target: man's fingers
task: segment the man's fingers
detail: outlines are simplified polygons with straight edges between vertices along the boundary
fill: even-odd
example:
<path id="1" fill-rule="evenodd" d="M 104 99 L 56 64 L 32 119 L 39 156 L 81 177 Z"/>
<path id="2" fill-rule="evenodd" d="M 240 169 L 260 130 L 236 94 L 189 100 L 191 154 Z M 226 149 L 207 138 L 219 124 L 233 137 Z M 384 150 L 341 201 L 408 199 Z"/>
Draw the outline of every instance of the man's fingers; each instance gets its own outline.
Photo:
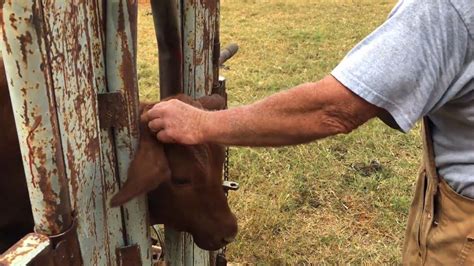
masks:
<path id="1" fill-rule="evenodd" d="M 165 129 L 165 125 L 163 119 L 161 118 L 156 118 L 152 120 L 148 123 L 148 126 L 152 132 L 158 132 L 164 129 Z"/>
<path id="2" fill-rule="evenodd" d="M 162 142 L 165 143 L 176 143 L 176 141 L 168 135 L 166 130 L 160 130 L 156 135 L 157 139 Z"/>
<path id="3" fill-rule="evenodd" d="M 156 104 L 147 112 L 146 111 L 146 115 L 149 121 L 150 120 L 151 120 L 162 117 L 163 115 L 164 105 L 167 103 L 165 102 L 161 102 Z"/>

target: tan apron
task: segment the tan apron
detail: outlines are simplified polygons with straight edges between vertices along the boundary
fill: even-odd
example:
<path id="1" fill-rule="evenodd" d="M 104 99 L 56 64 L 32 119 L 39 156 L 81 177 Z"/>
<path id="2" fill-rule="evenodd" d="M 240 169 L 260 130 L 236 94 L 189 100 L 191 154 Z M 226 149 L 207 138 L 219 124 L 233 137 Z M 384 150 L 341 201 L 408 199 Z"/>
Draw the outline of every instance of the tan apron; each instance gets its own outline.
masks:
<path id="1" fill-rule="evenodd" d="M 410 209 L 403 251 L 403 265 L 474 265 L 474 200 L 460 195 L 453 191 L 442 178 L 438 176 L 435 164 L 429 119 L 425 118 L 423 122 L 423 148 L 424 152 L 423 161 L 416 187 L 415 195 Z"/>

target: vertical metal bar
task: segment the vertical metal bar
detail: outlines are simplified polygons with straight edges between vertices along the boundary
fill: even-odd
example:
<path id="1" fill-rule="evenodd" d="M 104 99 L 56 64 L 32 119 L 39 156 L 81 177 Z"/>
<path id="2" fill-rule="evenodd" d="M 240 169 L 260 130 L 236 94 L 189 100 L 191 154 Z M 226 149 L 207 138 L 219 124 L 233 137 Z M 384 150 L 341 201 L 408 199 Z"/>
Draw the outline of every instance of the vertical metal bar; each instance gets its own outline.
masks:
<path id="1" fill-rule="evenodd" d="M 109 262 L 110 247 L 108 231 L 115 229 L 112 225 L 108 228 L 103 193 L 99 193 L 103 174 L 101 167 L 100 138 L 98 128 L 98 120 L 96 88 L 102 84 L 96 84 L 96 78 L 105 74 L 98 69 L 104 67 L 104 62 L 100 62 L 103 52 L 102 47 L 92 47 L 91 42 L 91 35 L 89 22 L 90 8 L 98 9 L 98 6 L 87 6 L 83 1 L 46 1 L 42 4 L 44 12 L 44 21 L 47 32 L 48 42 L 51 55 L 50 66 L 53 70 L 51 74 L 54 86 L 56 103 L 67 176 L 70 183 L 70 194 L 72 207 L 75 211 L 78 221 L 77 231 L 83 257 L 86 264 L 101 263 Z M 94 62 L 99 67 L 94 67 Z M 103 26 L 99 24 L 94 27 Z"/>
<path id="2" fill-rule="evenodd" d="M 106 53 L 107 85 L 110 92 L 120 92 L 125 100 L 127 113 L 123 118 L 127 126 L 119 129 L 116 129 L 114 133 L 116 150 L 116 156 L 118 161 L 117 170 L 121 183 L 126 182 L 128 166 L 136 149 L 139 134 L 138 129 L 138 89 L 136 71 L 136 41 L 135 43 L 133 32 L 137 30 L 136 12 L 137 4 L 136 0 L 107 0 L 106 15 L 107 20 L 106 29 Z M 138 244 L 140 247 L 142 262 L 148 266 L 152 263 L 150 235 L 147 218 L 147 205 L 145 195 L 129 202 L 122 207 L 125 230 L 126 245 Z"/>
<path id="3" fill-rule="evenodd" d="M 68 183 L 63 156 L 63 149 L 61 142 L 60 128 L 56 111 L 56 100 L 54 96 L 54 86 L 52 77 L 51 56 L 48 52 L 49 46 L 48 41 L 45 37 L 46 31 L 42 7 L 40 1 L 7 1 L 3 5 L 2 27 L 3 31 L 2 50 L 9 87 L 22 154 L 35 224 L 35 231 L 48 235 L 53 235 L 62 233 L 72 225 L 71 207 L 69 199 Z"/>
<path id="4" fill-rule="evenodd" d="M 218 18 L 219 14 L 217 5 L 215 0 L 191 1 L 187 1 L 181 0 L 181 12 L 183 47 L 183 88 L 185 93 L 195 98 L 211 93 L 214 81 L 215 70 L 213 62 L 215 45 L 214 41 Z M 192 237 L 188 234 L 180 234 L 168 228 L 165 228 L 166 246 L 166 259 L 174 265 L 210 265 L 210 259 L 209 252 L 202 250 L 193 243 Z"/>
<path id="5" fill-rule="evenodd" d="M 221 47 L 220 40 L 220 0 L 215 0 L 216 2 L 216 10 L 214 30 L 214 44 L 212 54 L 213 58 L 212 59 L 212 63 L 211 65 L 213 69 L 213 77 L 212 75 L 213 82 L 212 89 L 219 87 L 219 66 L 220 50 L 221 52 L 220 45 Z"/>
<path id="6" fill-rule="evenodd" d="M 160 0 L 152 0 L 151 4 L 153 15 L 156 36 L 158 45 L 159 57 L 160 89 L 160 95 L 161 99 L 174 95 L 182 92 L 183 82 L 183 64 L 182 56 L 183 57 L 181 29 L 182 25 L 181 20 L 180 1 L 172 0 L 168 0 L 164 1 Z"/>
<path id="7" fill-rule="evenodd" d="M 214 32 L 214 36 L 212 56 L 212 74 L 213 72 L 212 79 L 212 93 L 221 93 L 216 89 L 220 87 L 219 84 L 219 69 L 220 45 L 220 0 L 216 0 L 216 4 Z M 216 265 L 216 261 L 218 252 L 216 251 L 211 251 L 209 254 L 210 266 Z M 227 104 L 227 97 L 226 99 L 226 106 Z"/>
<path id="8" fill-rule="evenodd" d="M 114 139 L 112 129 L 100 129 L 101 157 L 101 178 L 95 178 L 93 191 L 95 191 L 96 202 L 95 206 L 97 215 L 88 223 L 95 223 L 96 231 L 96 239 L 93 238 L 81 239 L 82 248 L 85 259 L 84 260 L 86 265 L 111 265 L 116 262 L 116 248 L 124 245 L 123 233 L 122 235 L 123 227 L 121 212 L 120 208 L 110 208 L 108 203 L 113 195 L 118 191 L 119 187 L 116 181 L 116 160 L 114 144 Z M 89 25 L 90 46 L 92 47 L 92 67 L 94 74 L 93 83 L 98 93 L 107 93 L 105 62 L 105 0 L 94 0 L 92 1 L 86 1 Z M 83 231 L 79 230 L 80 236 Z"/>
<path id="9" fill-rule="evenodd" d="M 110 208 L 108 205 L 109 200 L 118 189 L 118 185 L 116 181 L 116 162 L 114 144 L 114 140 L 111 129 L 99 129 L 100 157 L 100 174 L 89 178 L 89 186 L 80 186 L 77 193 L 77 211 L 79 222 L 78 233 L 85 265 L 110 265 L 116 262 L 116 248 L 123 246 L 125 242 L 122 233 L 123 229 L 121 212 L 119 208 Z M 90 46 L 90 63 L 89 67 L 93 73 L 90 82 L 97 93 L 107 93 L 105 63 L 105 35 L 104 0 L 94 0 L 92 1 L 85 1 L 84 6 L 86 14 L 87 30 L 87 42 Z"/>
<path id="10" fill-rule="evenodd" d="M 195 89 L 195 73 L 196 69 L 195 62 L 196 38 L 196 31 L 200 28 L 196 24 L 196 5 L 195 1 L 188 1 L 182 0 L 182 12 L 183 34 L 183 54 L 184 58 L 183 67 L 183 89 L 185 94 L 190 95 L 194 98 L 196 97 L 194 87 Z"/>

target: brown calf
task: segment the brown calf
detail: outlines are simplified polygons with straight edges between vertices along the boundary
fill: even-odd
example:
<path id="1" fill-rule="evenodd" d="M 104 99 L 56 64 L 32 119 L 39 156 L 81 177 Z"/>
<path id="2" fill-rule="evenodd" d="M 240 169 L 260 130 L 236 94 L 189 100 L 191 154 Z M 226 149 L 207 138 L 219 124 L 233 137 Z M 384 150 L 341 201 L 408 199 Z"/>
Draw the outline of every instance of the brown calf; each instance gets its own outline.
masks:
<path id="1" fill-rule="evenodd" d="M 152 224 L 157 223 L 168 225 L 180 231 L 185 231 L 191 233 L 197 245 L 202 248 L 210 250 L 215 250 L 232 241 L 237 233 L 237 225 L 235 216 L 231 213 L 222 186 L 222 169 L 225 156 L 223 147 L 212 143 L 188 146 L 175 144 L 163 144 L 157 141 L 154 135 L 149 129 L 143 114 L 154 105 L 141 103 L 140 110 L 142 117 L 140 124 L 140 140 L 138 150 L 129 168 L 128 179 L 119 193 L 112 198 L 111 205 L 117 206 L 140 194 L 148 192 L 149 211 Z M 188 96 L 181 94 L 176 97 L 172 97 L 197 107 L 212 110 L 222 109 L 225 105 L 224 99 L 218 95 L 205 96 L 195 101 Z"/>

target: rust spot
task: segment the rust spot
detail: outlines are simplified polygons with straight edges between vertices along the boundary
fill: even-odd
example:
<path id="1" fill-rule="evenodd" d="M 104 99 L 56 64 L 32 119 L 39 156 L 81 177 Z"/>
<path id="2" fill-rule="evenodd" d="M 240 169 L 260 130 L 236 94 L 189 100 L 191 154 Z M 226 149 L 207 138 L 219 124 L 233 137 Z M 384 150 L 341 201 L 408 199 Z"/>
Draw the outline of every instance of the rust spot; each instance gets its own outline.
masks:
<path id="1" fill-rule="evenodd" d="M 26 66 L 28 65 L 27 59 L 28 53 L 31 51 L 27 51 L 27 46 L 30 44 L 32 44 L 32 37 L 30 33 L 31 32 L 26 32 L 26 33 L 17 37 L 20 43 L 20 47 L 22 55 L 22 59 Z"/>
<path id="2" fill-rule="evenodd" d="M 51 182 L 50 184 L 51 179 L 46 168 L 42 166 L 36 167 L 38 174 L 38 182 L 39 187 L 42 192 L 44 204 L 44 213 L 43 220 L 41 225 L 45 226 L 47 228 L 36 228 L 41 231 L 45 229 L 48 234 L 58 234 L 62 232 L 61 228 L 64 226 L 63 222 L 59 217 L 61 216 L 57 207 L 57 201 L 58 195 L 54 191 Z M 45 156 L 44 153 L 39 153 L 43 156 Z M 44 158 L 41 160 L 44 162 Z"/>
<path id="3" fill-rule="evenodd" d="M 29 131 L 26 140 L 27 145 L 29 150 L 28 159 L 30 171 L 31 174 L 33 174 L 34 161 L 34 157 L 33 150 L 34 152 L 33 144 L 34 136 L 34 132 L 39 125 L 40 125 L 42 118 L 43 117 L 39 116 L 35 118 L 35 122 L 34 124 Z M 25 116 L 26 126 L 30 125 L 29 124 L 29 120 L 27 112 L 27 110 L 26 99 L 24 103 L 25 112 Z M 37 183 L 34 176 L 32 176 L 32 183 L 33 187 L 37 187 Z"/>
<path id="4" fill-rule="evenodd" d="M 77 176 L 74 177 L 70 176 L 70 182 L 72 191 L 71 192 L 73 199 L 73 204 L 72 209 L 76 209 L 78 207 L 74 205 L 78 202 L 77 195 L 79 188 L 78 180 Z M 68 140 L 67 147 L 67 152 L 66 157 L 68 161 L 68 165 L 71 170 L 72 171 L 73 171 L 74 161 L 74 151 L 71 146 L 71 144 Z"/>
<path id="5" fill-rule="evenodd" d="M 11 27 L 16 30 L 18 30 L 18 27 L 16 26 L 17 18 L 16 18 L 14 13 L 13 13 L 11 14 L 10 14 L 9 18 Z"/>
<path id="6" fill-rule="evenodd" d="M 91 160 L 95 160 L 99 151 L 100 151 L 100 141 L 98 137 L 99 136 L 88 137 L 85 151 L 85 156 L 89 158 Z"/>
<path id="7" fill-rule="evenodd" d="M 16 66 L 17 68 L 17 72 L 20 78 L 23 78 L 21 68 L 18 61 L 15 61 Z"/>
<path id="8" fill-rule="evenodd" d="M 136 70 L 135 60 L 134 56 L 131 51 L 133 47 L 130 47 L 125 29 L 125 25 L 124 10 L 121 0 L 119 4 L 118 31 L 118 36 L 121 41 L 122 63 L 119 68 L 120 77 L 123 82 L 124 88 L 123 87 L 124 94 L 124 98 L 129 108 L 128 113 L 129 115 L 124 117 L 124 119 L 127 119 L 126 124 L 130 125 L 130 133 L 132 138 L 137 139 L 139 135 L 137 123 L 130 123 L 131 118 L 136 121 L 138 120 L 138 112 L 137 108 L 138 104 L 137 93 Z M 132 147 L 128 147 L 131 153 L 133 151 Z"/>
<path id="9" fill-rule="evenodd" d="M 133 51 L 135 52 L 134 57 L 136 57 L 137 45 L 137 29 L 136 31 L 137 26 L 138 8 L 138 4 L 136 0 L 127 0 L 127 4 L 129 15 L 129 23 L 131 31 L 133 43 Z"/>
<path id="10" fill-rule="evenodd" d="M 43 235 L 34 233 L 30 233 L 21 239 L 0 256 L 0 265 L 12 265 L 15 261 L 16 258 L 24 256 L 33 251 L 37 252 L 35 249 L 42 244 L 49 242 L 49 238 Z"/>
<path id="11" fill-rule="evenodd" d="M 3 13 L 3 9 L 4 1 L 2 1 L 1 6 L 0 15 L 0 19 L 2 30 L 2 36 L 5 46 L 7 53 L 10 54 L 12 53 L 11 47 L 8 41 L 7 35 L 5 29 L 5 23 Z"/>
<path id="12" fill-rule="evenodd" d="M 121 248 L 117 248 L 116 253 L 117 261 L 117 265 L 122 265 L 137 266 L 142 265 L 142 263 L 140 253 L 140 247 L 137 245 L 131 245 L 133 246 L 129 246 Z"/>
<path id="13" fill-rule="evenodd" d="M 28 167 L 32 176 L 31 180 L 33 187 L 38 187 L 41 191 L 42 199 L 36 199 L 43 202 L 41 205 L 43 209 L 41 210 L 42 216 L 37 226 L 36 231 L 48 234 L 58 234 L 70 226 L 71 222 L 69 203 L 69 198 L 67 186 L 61 167 L 62 163 L 60 162 L 62 155 L 58 146 L 57 140 L 53 137 L 51 142 L 51 146 L 56 153 L 53 159 L 58 167 L 59 191 L 54 191 L 50 178 L 57 177 L 52 175 L 46 167 L 50 160 L 44 149 L 44 144 L 35 142 L 35 134 L 43 130 L 42 125 L 42 116 L 38 115 L 33 117 L 33 125 L 26 123 L 25 125 L 28 129 L 26 141 L 28 148 Z M 25 114 L 25 120 L 30 122 L 27 114 Z M 25 102 L 25 111 L 28 110 Z"/>
<path id="14" fill-rule="evenodd" d="M 217 14 L 217 1 L 219 0 L 199 0 L 201 5 L 206 9 L 208 9 L 210 13 L 210 15 L 208 16 L 215 18 Z"/>

